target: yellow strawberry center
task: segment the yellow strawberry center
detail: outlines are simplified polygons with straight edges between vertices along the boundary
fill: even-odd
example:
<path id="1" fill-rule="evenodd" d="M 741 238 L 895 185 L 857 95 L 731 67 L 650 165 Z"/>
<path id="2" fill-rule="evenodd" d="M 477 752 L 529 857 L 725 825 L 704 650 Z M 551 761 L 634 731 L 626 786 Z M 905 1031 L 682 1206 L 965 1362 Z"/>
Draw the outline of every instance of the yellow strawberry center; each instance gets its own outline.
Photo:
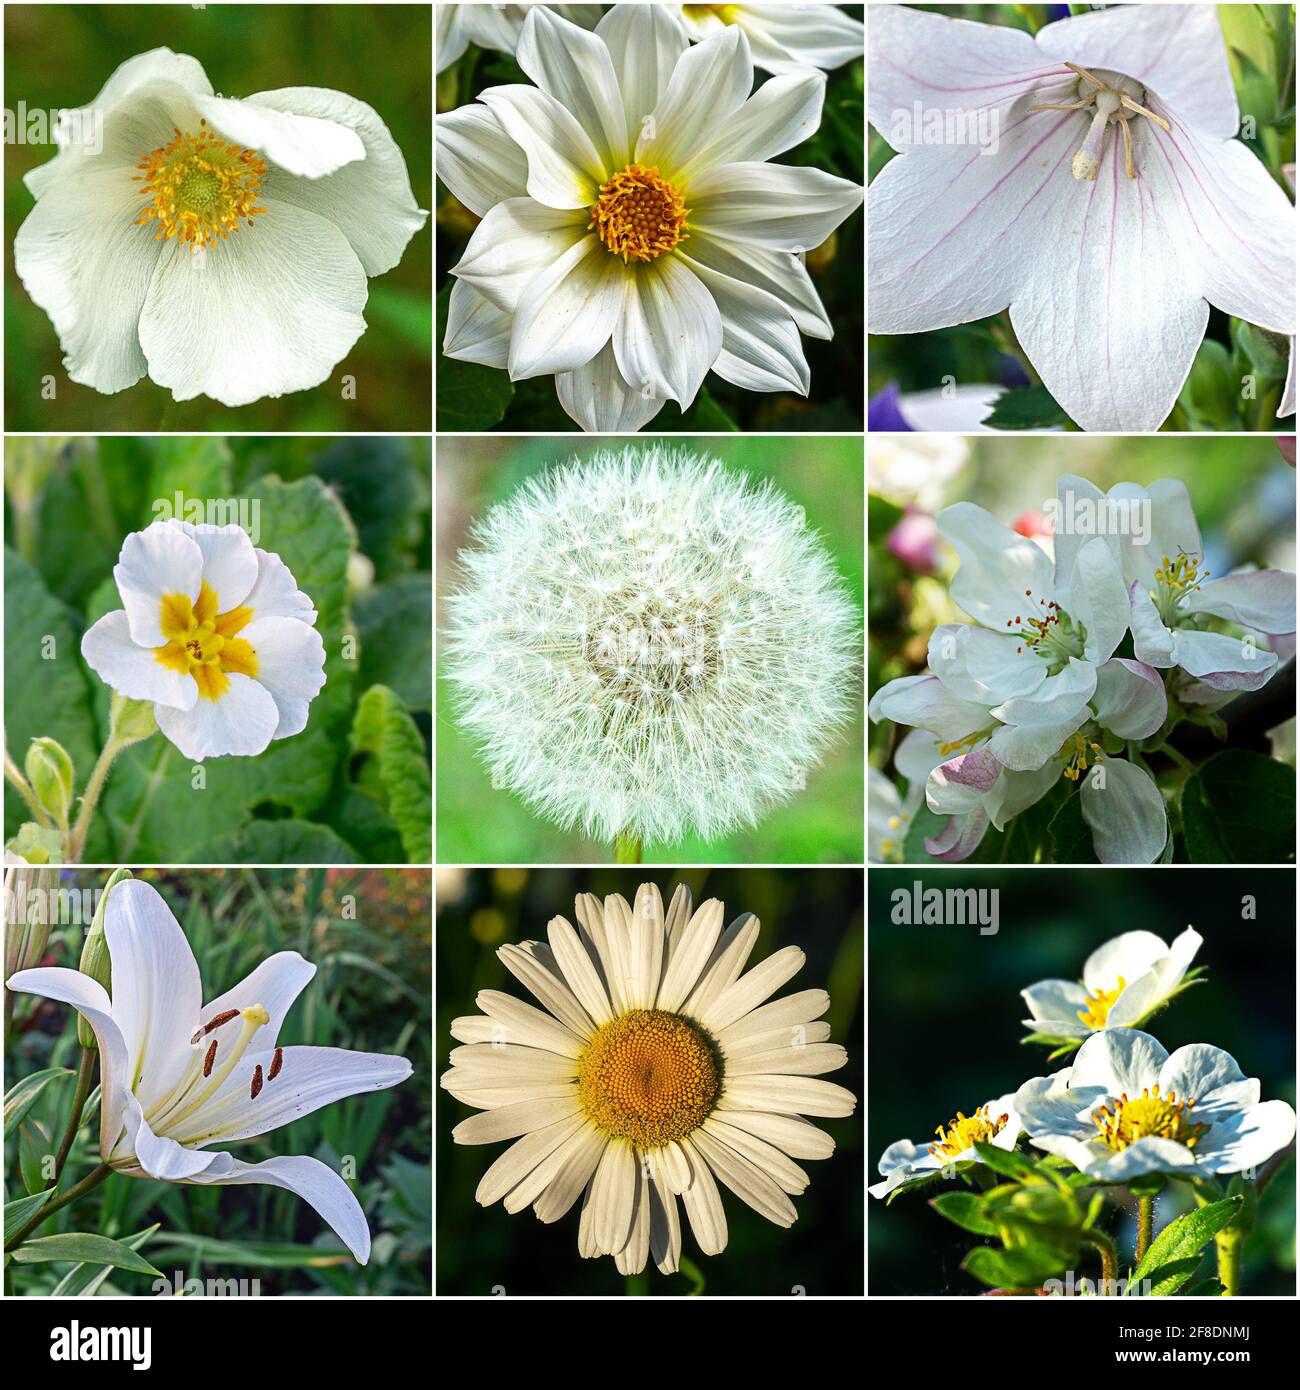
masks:
<path id="1" fill-rule="evenodd" d="M 1099 1030 L 1105 1028 L 1109 1013 L 1126 984 L 1125 978 L 1120 975 L 1114 988 L 1108 991 L 1099 989 L 1091 994 L 1084 1009 L 1077 1011 L 1077 1017 L 1087 1027 Z"/>
<path id="2" fill-rule="evenodd" d="M 959 1110 L 950 1124 L 936 1127 L 937 1141 L 929 1145 L 929 1151 L 933 1156 L 952 1161 L 969 1149 L 977 1142 L 990 1142 L 1009 1122 L 1009 1114 L 991 1118 L 986 1104 L 969 1117 Z"/>
<path id="3" fill-rule="evenodd" d="M 1104 1104 L 1092 1117 L 1104 1142 L 1112 1150 L 1121 1151 L 1145 1137 L 1160 1137 L 1180 1143 L 1191 1149 L 1210 1126 L 1192 1122 L 1188 1113 L 1195 1104 L 1195 1100 L 1177 1101 L 1172 1088 L 1166 1099 L 1156 1087 L 1144 1088 L 1141 1097 L 1128 1098 L 1126 1094 L 1109 1102 L 1114 1108 Z"/>

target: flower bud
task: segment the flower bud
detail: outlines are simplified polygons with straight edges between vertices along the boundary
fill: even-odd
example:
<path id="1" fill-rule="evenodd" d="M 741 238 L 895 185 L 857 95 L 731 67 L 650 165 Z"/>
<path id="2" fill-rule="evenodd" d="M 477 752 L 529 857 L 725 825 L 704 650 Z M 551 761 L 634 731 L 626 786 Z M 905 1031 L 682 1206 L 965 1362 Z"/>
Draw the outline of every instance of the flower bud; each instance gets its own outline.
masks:
<path id="1" fill-rule="evenodd" d="M 21 826 L 18 834 L 5 843 L 6 861 L 34 865 L 59 864 L 64 862 L 64 831 L 39 825 L 31 820 Z"/>
<path id="2" fill-rule="evenodd" d="M 158 728 L 152 703 L 125 697 L 115 691 L 112 697 L 110 711 L 111 738 L 122 747 L 150 737 Z"/>
<path id="3" fill-rule="evenodd" d="M 58 882 L 58 871 L 53 869 L 23 866 L 6 869 L 4 895 L 4 956 L 5 980 L 18 971 L 38 967 L 44 955 L 52 924 L 51 901 Z"/>
<path id="4" fill-rule="evenodd" d="M 111 994 L 111 964 L 104 928 L 105 907 L 111 890 L 121 880 L 132 877 L 130 869 L 118 868 L 109 878 L 99 899 L 83 949 L 79 966 L 80 971 L 96 980 Z M 78 1015 L 78 1040 L 82 1047 L 93 1049 L 96 1045 L 94 1032 L 90 1025 L 82 1016 Z"/>
<path id="5" fill-rule="evenodd" d="M 66 828 L 71 807 L 75 776 L 72 760 L 64 748 L 54 739 L 47 737 L 33 738 L 25 760 L 26 775 L 41 803 L 59 825 Z"/>

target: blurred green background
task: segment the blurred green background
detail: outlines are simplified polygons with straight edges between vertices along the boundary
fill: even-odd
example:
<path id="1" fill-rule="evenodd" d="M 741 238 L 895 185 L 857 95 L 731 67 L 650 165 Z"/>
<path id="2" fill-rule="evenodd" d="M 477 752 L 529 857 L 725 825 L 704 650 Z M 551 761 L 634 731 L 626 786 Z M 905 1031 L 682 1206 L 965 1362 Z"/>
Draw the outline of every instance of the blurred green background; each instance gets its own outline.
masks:
<path id="1" fill-rule="evenodd" d="M 8 749 L 21 766 L 33 736 L 55 736 L 74 759 L 78 795 L 106 738 L 110 690 L 80 657 L 83 629 L 122 603 L 111 574 L 125 536 L 157 519 L 157 503 L 246 500 L 257 545 L 281 556 L 316 607 L 326 651 L 326 686 L 312 702 L 307 728 L 256 756 L 207 759 L 205 788 L 191 786 L 191 763 L 158 733 L 116 759 L 88 841 L 85 862 L 226 863 L 431 863 L 431 537 L 429 441 L 404 438 L 114 438 L 63 440 L 7 439 L 5 451 L 5 726 Z M 27 817 L 19 795 L 5 783 L 6 837 Z M 395 741 L 385 749 L 374 735 L 381 726 Z"/>
<path id="2" fill-rule="evenodd" d="M 11 110 L 22 100 L 30 111 L 87 106 L 120 63 L 162 45 L 202 62 L 215 91 L 236 98 L 285 87 L 308 86 L 339 90 L 373 107 L 402 151 L 417 206 L 431 208 L 431 7 L 427 5 L 73 5 L 5 5 L 4 16 L 5 89 Z M 179 403 L 146 377 L 125 391 L 110 396 L 66 380 L 54 325 L 26 294 L 7 254 L 5 289 L 5 429 L 62 432 L 254 430 L 350 431 L 427 430 L 431 422 L 431 238 L 427 228 L 416 234 L 396 268 L 368 281 L 367 330 L 322 386 L 233 409 L 205 397 Z M 54 147 L 14 143 L 5 148 L 5 236 L 9 247 L 34 202 L 21 176 L 54 156 Z M 356 400 L 342 400 L 340 380 L 345 373 L 356 377 Z M 42 399 L 42 376 L 57 379 L 57 400 Z"/>
<path id="3" fill-rule="evenodd" d="M 832 432 L 862 428 L 864 359 L 863 216 L 859 208 L 824 243 L 807 254 L 808 268 L 834 330 L 833 341 L 800 338 L 811 372 L 810 394 L 746 392 L 710 372 L 693 405 L 684 413 L 671 401 L 645 426 L 645 433 L 728 431 Z M 437 208 L 439 429 L 467 431 L 580 432 L 580 428 L 560 407 L 551 375 L 511 384 L 505 371 L 441 356 L 451 279 L 447 270 L 459 261 L 479 220 L 439 182 Z M 769 162 L 812 167 L 862 185 L 864 178 L 864 64 L 858 59 L 825 74 L 827 87 L 821 125 L 812 137 Z M 463 58 L 438 77 L 437 108 L 441 113 L 469 103 L 486 87 L 531 82 L 510 55 L 470 46 Z M 756 85 L 771 79 L 771 74 L 756 68 Z M 840 6 L 860 18 L 863 6 Z"/>
<path id="4" fill-rule="evenodd" d="M 238 1143 L 233 1152 L 249 1163 L 284 1154 L 315 1156 L 339 1171 L 350 1158 L 357 1171 L 351 1186 L 366 1213 L 372 1236 L 372 1260 L 362 1268 L 312 1208 L 289 1191 L 262 1185 L 211 1187 L 166 1183 L 118 1175 L 59 1212 L 37 1235 L 81 1230 L 125 1241 L 158 1223 L 139 1252 L 170 1278 L 259 1280 L 261 1294 L 427 1295 L 430 1289 L 432 1200 L 430 1115 L 431 885 L 428 870 L 239 870 L 140 871 L 158 889 L 184 930 L 200 966 L 205 998 L 216 998 L 276 950 L 298 950 L 318 970 L 285 1019 L 280 1042 L 402 1054 L 413 1062 L 413 1076 L 396 1087 L 335 1102 L 270 1134 Z M 76 1011 L 38 996 L 19 995 L 5 1053 L 7 1087 L 46 1067 L 78 1067 Z M 7 1137 L 6 1202 L 24 1195 L 24 1172 L 56 1148 L 67 1125 L 73 1088 L 71 1075 L 46 1087 L 16 1133 Z M 80 1282 L 105 1270 L 55 1262 L 13 1265 L 6 1271 L 6 1290 L 25 1296 L 55 1293 L 150 1295 L 153 1275 L 112 1269 L 96 1291 Z M 65 1172 L 76 1181 L 98 1163 L 99 1113 L 88 1106 Z M 83 926 L 55 926 L 42 964 L 76 968 L 82 950 Z M 62 888 L 101 889 L 107 875 L 90 870 L 62 870 Z M 346 896 L 355 900 L 354 919 L 348 919 Z"/>
<path id="5" fill-rule="evenodd" d="M 645 845 L 646 862 L 750 863 L 861 863 L 863 811 L 863 722 L 859 713 L 852 717 L 817 767 L 809 771 L 807 787 L 765 815 L 757 826 L 711 842 L 693 837 L 673 846 Z M 511 792 L 493 788 L 489 773 L 455 720 L 451 688 L 446 681 L 438 682 L 438 860 L 444 863 L 521 862 L 570 862 L 612 857 L 612 846 L 594 844 L 576 831 L 565 831 L 542 819 Z M 809 526 L 821 534 L 859 608 L 863 598 L 861 441 L 847 438 L 790 439 L 722 437 L 680 440 L 680 447 L 716 457 L 734 471 L 772 480 L 806 511 Z M 456 554 L 468 544 L 468 527 L 511 494 L 520 483 L 555 464 L 620 446 L 619 440 L 442 437 L 438 443 L 438 582 L 441 593 L 455 586 Z"/>
<path id="6" fill-rule="evenodd" d="M 1069 1063 L 1047 1061 L 1048 1047 L 1021 1045 L 1027 1011 L 1018 991 L 1046 978 L 1078 979 L 1090 952 L 1122 932 L 1148 929 L 1168 943 L 1190 924 L 1205 938 L 1194 964 L 1208 967 L 1208 983 L 1191 988 L 1146 1026 L 1171 1053 L 1183 1044 L 1210 1043 L 1235 1057 L 1245 1075 L 1261 1079 L 1262 1097 L 1295 1103 L 1295 878 L 1286 870 L 1151 871 L 1107 869 L 951 870 L 874 870 L 867 876 L 870 925 L 868 1167 L 873 1182 L 884 1149 L 900 1137 L 926 1143 L 938 1125 Z M 977 1294 L 985 1287 L 958 1267 L 978 1238 L 961 1231 L 926 1205 L 944 1184 L 885 1202 L 872 1198 L 868 1227 L 868 1286 L 872 1295 Z M 1295 1295 L 1295 1169 L 1292 1156 L 1268 1186 L 1244 1257 L 1243 1294 Z M 891 892 L 921 888 L 993 889 L 999 891 L 999 932 L 982 937 L 977 926 L 896 926 L 890 921 Z M 1123 1259 L 1132 1256 L 1136 1217 L 1113 1206 L 1101 1226 L 1119 1241 Z M 1156 1200 L 1156 1230 L 1193 1205 L 1189 1196 L 1168 1191 Z M 1077 1273 L 1096 1278 L 1095 1260 Z M 1254 919 L 1242 918 L 1245 904 L 1253 905 Z"/>
<path id="7" fill-rule="evenodd" d="M 454 1145 L 450 1131 L 473 1112 L 439 1087 L 437 1154 L 437 1294 L 484 1294 L 502 1286 L 506 1294 L 632 1295 L 769 1295 L 862 1294 L 862 1127 L 860 1111 L 846 1118 L 813 1120 L 837 1142 L 830 1160 L 806 1163 L 811 1185 L 794 1200 L 799 1219 L 786 1231 L 766 1220 L 720 1185 L 729 1231 L 727 1247 L 719 1256 L 701 1256 L 683 1209 L 683 1272 L 663 1277 L 650 1261 L 642 1275 L 624 1279 L 609 1256 L 584 1261 L 577 1251 L 578 1207 L 552 1226 L 540 1223 L 530 1208 L 511 1216 L 499 1202 L 482 1209 L 473 1198 L 478 1182 L 505 1145 Z M 500 944 L 545 938 L 546 923 L 557 914 L 573 919 L 575 895 L 621 893 L 630 903 L 640 882 L 656 882 L 666 905 L 678 882 L 687 883 L 697 905 L 711 896 L 723 901 L 727 923 L 748 911 L 763 923 L 748 968 L 788 943 L 801 947 L 808 961 L 778 996 L 820 986 L 830 993 L 831 1040 L 847 1047 L 848 1065 L 824 1078 L 862 1095 L 862 881 L 860 871 L 695 868 L 673 871 L 526 869 L 469 870 L 440 868 L 437 872 L 438 1071 L 446 1071 L 453 1019 L 476 1013 L 474 995 L 487 987 L 535 1002 L 494 955 Z"/>

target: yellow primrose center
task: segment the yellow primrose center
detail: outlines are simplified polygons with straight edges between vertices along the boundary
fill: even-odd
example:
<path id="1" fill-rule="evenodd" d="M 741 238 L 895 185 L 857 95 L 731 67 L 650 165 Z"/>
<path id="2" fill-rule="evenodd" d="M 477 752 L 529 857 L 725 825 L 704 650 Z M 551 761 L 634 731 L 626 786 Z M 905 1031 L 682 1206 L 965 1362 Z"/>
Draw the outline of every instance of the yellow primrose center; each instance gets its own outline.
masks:
<path id="1" fill-rule="evenodd" d="M 178 239 L 193 251 L 203 250 L 238 230 L 242 219 L 251 229 L 254 217 L 267 211 L 255 202 L 267 167 L 253 151 L 229 142 L 208 128 L 202 119 L 197 135 L 176 129 L 171 144 L 154 150 L 139 162 L 136 179 L 145 183 L 140 194 L 151 199 L 135 225 L 159 224 L 156 240 Z"/>
<path id="2" fill-rule="evenodd" d="M 1115 987 L 1108 991 L 1098 990 L 1089 996 L 1087 1006 L 1077 1012 L 1077 1017 L 1085 1026 L 1095 1029 L 1104 1029 L 1110 1011 L 1126 984 L 1125 978 L 1120 976 Z"/>
<path id="3" fill-rule="evenodd" d="M 1114 1151 L 1122 1151 L 1142 1138 L 1157 1137 L 1173 1140 L 1191 1149 L 1210 1126 L 1192 1122 L 1188 1113 L 1196 1103 L 1194 1099 L 1178 1102 L 1172 1089 L 1165 1099 L 1157 1087 L 1144 1088 L 1141 1096 L 1130 1099 L 1124 1094 L 1110 1102 L 1115 1108 L 1113 1112 L 1104 1104 L 1092 1117 L 1105 1144 Z"/>
<path id="4" fill-rule="evenodd" d="M 169 669 L 194 677 L 201 697 L 215 701 L 228 691 L 232 673 L 256 678 L 258 668 L 256 653 L 248 640 L 235 636 L 253 619 L 253 609 L 240 605 L 222 614 L 217 613 L 218 600 L 215 592 L 204 580 L 198 599 L 192 602 L 184 593 L 165 594 L 160 601 L 160 626 L 168 640 L 165 645 L 153 649 L 155 660 Z"/>
<path id="5" fill-rule="evenodd" d="M 688 212 L 682 195 L 674 185 L 661 177 L 657 167 L 646 167 L 635 163 L 629 165 L 601 186 L 587 229 L 594 229 L 612 254 L 621 256 L 625 263 L 630 259 L 648 262 L 673 249 L 687 236 L 686 219 Z"/>
<path id="6" fill-rule="evenodd" d="M 659 1010 L 633 1010 L 598 1028 L 579 1059 L 578 1081 L 580 1101 L 590 1120 L 603 1131 L 652 1149 L 676 1141 L 695 1130 L 711 1112 L 720 1086 L 720 1071 L 712 1044 L 696 1026 L 679 1016 Z"/>
<path id="7" fill-rule="evenodd" d="M 936 1127 L 937 1142 L 928 1145 L 930 1154 L 941 1159 L 954 1160 L 977 1142 L 990 1142 L 1010 1121 L 1007 1113 L 993 1119 L 986 1104 L 969 1117 L 959 1110 L 950 1124 Z"/>

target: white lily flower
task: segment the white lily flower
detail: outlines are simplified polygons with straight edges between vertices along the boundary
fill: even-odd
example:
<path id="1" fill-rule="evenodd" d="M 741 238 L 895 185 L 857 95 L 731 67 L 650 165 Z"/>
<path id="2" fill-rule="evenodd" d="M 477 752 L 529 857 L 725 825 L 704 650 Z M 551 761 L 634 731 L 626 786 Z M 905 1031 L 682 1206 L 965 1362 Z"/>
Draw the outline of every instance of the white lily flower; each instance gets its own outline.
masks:
<path id="1" fill-rule="evenodd" d="M 1032 1016 L 1023 1022 L 1036 1033 L 1055 1039 L 1084 1038 L 1100 1030 L 1138 1026 L 1178 992 L 1203 938 L 1190 926 L 1169 945 L 1153 933 L 1143 930 L 1121 933 L 1090 954 L 1084 966 L 1082 983 L 1057 979 L 1043 980 L 1020 992 Z"/>
<path id="2" fill-rule="evenodd" d="M 472 103 L 437 119 L 438 174 L 456 197 L 482 219 L 456 267 L 443 350 L 448 356 L 508 369 L 512 381 L 554 375 L 562 408 L 585 429 L 629 433 L 649 422 L 669 398 L 688 408 L 710 370 L 745 390 L 807 393 L 810 379 L 799 332 L 829 339 L 832 330 L 799 254 L 820 245 L 862 202 L 861 188 L 813 168 L 768 163 L 818 129 L 826 81 L 812 72 L 774 77 L 752 94 L 753 70 L 746 33 L 732 25 L 691 49 L 685 29 L 661 5 L 616 5 L 590 34 L 539 5 L 525 19 L 516 61 L 536 84 L 488 88 Z"/>
<path id="3" fill-rule="evenodd" d="M 845 13 L 839 6 L 831 4 L 681 4 L 668 7 L 677 13 L 694 41 L 706 39 L 731 23 L 741 28 L 747 34 L 755 65 L 773 73 L 793 73 L 813 69 L 835 69 L 864 54 L 863 23 Z"/>
<path id="4" fill-rule="evenodd" d="M 1239 113 L 1219 22 L 1213 5 L 1131 5 L 1068 18 L 1044 27 L 1032 38 L 1022 31 L 895 6 L 872 7 L 870 30 L 868 119 L 898 152 L 871 184 L 868 300 L 872 333 L 917 333 L 981 319 L 1008 309 L 1018 340 L 1060 406 L 1086 430 L 1154 430 L 1167 418 L 1204 336 L 1210 305 L 1282 335 L 1295 334 L 1295 209 L 1255 154 L 1238 139 Z M 953 133 L 931 144 L 933 121 L 914 117 L 943 118 Z"/>
<path id="5" fill-rule="evenodd" d="M 172 518 L 126 536 L 113 574 L 125 608 L 106 614 L 82 636 L 83 659 L 109 686 L 127 698 L 152 702 L 160 731 L 188 758 L 198 762 L 210 756 L 259 754 L 275 739 L 290 737 L 306 728 L 309 704 L 324 686 L 324 644 L 314 626 L 317 612 L 280 557 L 255 547 L 240 526 L 195 526 Z"/>
<path id="6" fill-rule="evenodd" d="M 879 1161 L 878 1168 L 884 1180 L 867 1189 L 876 1198 L 886 1197 L 903 1184 L 930 1179 L 959 1162 L 981 1162 L 972 1145 L 982 1141 L 1007 1152 L 1014 1149 L 1023 1126 L 1015 1105 L 1015 1095 L 1007 1094 L 987 1102 L 968 1117 L 960 1110 L 948 1124 L 936 1126 L 936 1141 L 918 1144 L 904 1138 L 890 1144 Z"/>
<path id="7" fill-rule="evenodd" d="M 401 152 L 375 110 L 344 93 L 313 87 L 283 88 L 240 99 L 216 96 L 200 62 L 162 47 L 129 59 L 116 70 L 88 108 L 63 114 L 57 156 L 24 177 L 37 202 L 14 240 L 14 267 L 32 299 L 51 316 L 71 380 L 111 395 L 147 375 L 182 402 L 203 394 L 232 407 L 320 385 L 361 336 L 368 277 L 391 270 L 428 214 L 416 207 Z"/>
<path id="8" fill-rule="evenodd" d="M 514 54 L 527 13 L 535 7 L 531 4 L 440 3 L 435 6 L 436 20 L 436 71 L 441 73 L 461 58 L 470 44 L 510 54 Z M 586 29 L 593 29 L 601 17 L 602 6 L 598 4 L 557 4 L 548 6 L 569 21 Z"/>
<path id="9" fill-rule="evenodd" d="M 1185 1178 L 1236 1173 L 1255 1168 L 1292 1142 L 1297 1124 L 1294 1109 L 1282 1100 L 1260 1101 L 1260 1081 L 1246 1078 L 1234 1058 L 1219 1048 L 1200 1043 L 1179 1048 L 1171 1056 L 1155 1037 L 1136 1029 L 1122 1028 L 1094 1033 L 1081 1045 L 1071 1068 L 1025 1082 L 1013 1100 L 1033 1146 L 1066 1158 L 1097 1183 L 1126 1183 L 1150 1173 L 1166 1173 Z"/>
<path id="10" fill-rule="evenodd" d="M 260 1136 L 346 1096 L 389 1088 L 408 1078 L 413 1068 L 405 1057 L 308 1046 L 280 1046 L 278 1037 L 285 1014 L 315 973 L 315 966 L 291 950 L 269 957 L 238 985 L 204 1006 L 199 968 L 181 928 L 157 890 L 140 880 L 126 880 L 113 887 L 105 905 L 105 934 L 112 967 L 112 999 L 97 981 L 75 969 L 41 968 L 20 971 L 8 978 L 7 988 L 72 1004 L 94 1029 L 101 1062 L 100 1153 L 103 1161 L 124 1174 L 184 1183 L 226 1185 L 266 1183 L 295 1192 L 321 1215 L 363 1265 L 369 1258 L 370 1236 L 365 1214 L 345 1180 L 324 1163 L 309 1156 L 280 1156 L 251 1164 L 208 1146 Z"/>

